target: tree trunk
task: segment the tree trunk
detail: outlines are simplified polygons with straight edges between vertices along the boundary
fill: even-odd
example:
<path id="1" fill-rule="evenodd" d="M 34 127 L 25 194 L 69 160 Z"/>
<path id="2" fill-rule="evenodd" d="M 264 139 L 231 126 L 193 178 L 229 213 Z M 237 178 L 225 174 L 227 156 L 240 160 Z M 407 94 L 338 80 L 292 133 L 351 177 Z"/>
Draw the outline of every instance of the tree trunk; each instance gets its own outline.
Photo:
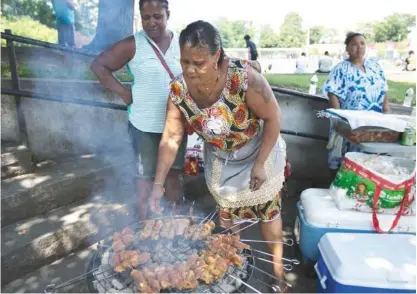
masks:
<path id="1" fill-rule="evenodd" d="M 117 42 L 127 37 L 133 33 L 134 5 L 134 0 L 100 0 L 99 3 L 97 27 L 95 36 L 91 43 L 83 48 L 95 52 L 99 52 L 108 48 Z"/>

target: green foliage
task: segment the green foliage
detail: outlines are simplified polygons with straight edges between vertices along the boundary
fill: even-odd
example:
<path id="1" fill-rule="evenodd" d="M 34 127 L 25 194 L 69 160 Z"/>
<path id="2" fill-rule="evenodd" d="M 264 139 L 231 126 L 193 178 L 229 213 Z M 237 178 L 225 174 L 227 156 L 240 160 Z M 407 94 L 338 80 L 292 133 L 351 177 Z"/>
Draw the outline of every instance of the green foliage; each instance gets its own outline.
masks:
<path id="1" fill-rule="evenodd" d="M 338 33 L 337 29 L 332 28 L 328 28 L 321 26 L 312 26 L 310 29 L 310 34 L 309 36 L 310 44 L 333 44 L 337 42 L 337 37 Z"/>
<path id="2" fill-rule="evenodd" d="M 340 40 L 338 38 L 338 30 L 334 28 L 324 28 L 324 30 L 322 36 L 321 43 L 328 44 L 335 44 L 340 42 Z"/>
<path id="3" fill-rule="evenodd" d="M 374 26 L 377 24 L 370 22 L 362 22 L 364 23 L 359 23 L 356 27 L 356 31 L 363 34 L 368 42 L 371 43 L 375 42 L 375 37 Z"/>
<path id="4" fill-rule="evenodd" d="M 416 16 L 411 14 L 405 14 L 395 13 L 386 17 L 385 17 L 383 21 L 374 23 L 370 22 L 363 23 L 359 23 L 356 28 L 356 31 L 364 34 L 368 42 L 385 42 L 389 41 L 394 42 L 400 42 L 407 39 L 409 33 L 411 28 L 416 25 Z"/>
<path id="5" fill-rule="evenodd" d="M 290 12 L 285 16 L 284 21 L 280 28 L 279 41 L 279 47 L 286 48 L 290 48 L 301 47 L 306 44 L 306 32 L 302 28 L 302 18 L 298 13 L 294 12 Z"/>
<path id="6" fill-rule="evenodd" d="M 2 30 L 7 29 L 11 29 L 13 34 L 25 37 L 32 38 L 43 41 L 53 43 L 57 43 L 57 31 L 42 24 L 38 21 L 34 20 L 27 16 L 25 17 L 9 17 L 11 18 L 2 17 L 0 20 Z M 5 46 L 6 41 L 2 38 L 2 46 Z M 24 45 L 16 42 L 16 46 Z"/>
<path id="7" fill-rule="evenodd" d="M 270 84 L 303 92 L 308 92 L 310 81 L 313 74 L 265 74 L 266 78 Z M 416 83 L 402 82 L 392 81 L 388 80 L 388 95 L 390 102 L 395 103 L 402 103 L 404 99 L 405 93 L 409 87 L 416 88 Z M 318 78 L 318 95 L 320 90 L 328 75 L 326 74 L 317 74 Z M 415 105 L 415 97 L 414 99 L 413 105 Z"/>
<path id="8" fill-rule="evenodd" d="M 214 22 L 214 24 L 219 31 L 221 35 L 223 43 L 223 48 L 242 48 L 246 47 L 244 38 L 243 40 L 244 35 L 248 34 L 253 37 L 254 33 L 253 27 L 250 22 L 242 21 L 229 21 L 225 18 L 221 18 Z"/>
<path id="9" fill-rule="evenodd" d="M 310 28 L 310 32 L 309 39 L 310 44 L 317 44 L 321 43 L 325 29 L 323 26 L 314 26 Z"/>
<path id="10" fill-rule="evenodd" d="M 1 77 L 10 78 L 11 78 L 11 73 L 9 63 L 7 63 L 3 61 L 1 61 Z"/>
<path id="11" fill-rule="evenodd" d="M 407 39 L 408 34 L 411 27 L 415 26 L 416 22 L 416 15 L 395 13 L 385 18 L 383 22 L 378 23 L 374 26 L 375 42 L 384 42 L 388 41 L 397 42 Z"/>
<path id="12" fill-rule="evenodd" d="M 262 26 L 260 32 L 260 36 L 259 47 L 262 48 L 275 48 L 279 46 L 279 37 L 277 33 L 273 30 L 271 26 L 267 25 L 263 25 L 265 26 Z"/>
<path id="13" fill-rule="evenodd" d="M 2 16 L 11 19 L 11 18 L 28 17 L 41 23 L 51 28 L 56 28 L 56 20 L 52 5 L 50 0 L 2 0 Z M 87 36 L 94 36 L 98 17 L 98 4 L 99 0 L 74 0 L 75 9 L 75 24 L 76 30 Z"/>
<path id="14" fill-rule="evenodd" d="M 2 16 L 7 17 L 21 17 L 26 16 L 41 23 L 51 28 L 55 27 L 55 18 L 53 10 L 50 1 L 40 0 L 2 0 Z"/>
<path id="15" fill-rule="evenodd" d="M 65 70 L 62 70 L 62 65 L 52 64 L 47 64 L 42 67 L 36 67 L 30 66 L 25 62 L 18 62 L 18 71 L 19 77 L 24 78 L 41 78 L 64 79 L 74 79 L 93 80 L 97 80 L 96 76 L 93 73 L 90 69 L 88 64 L 84 67 L 65 68 Z M 132 78 L 125 67 L 115 73 L 116 77 L 123 82 L 131 82 Z M 1 78 L 10 78 L 11 76 L 10 67 L 8 62 L 1 61 Z"/>
<path id="16" fill-rule="evenodd" d="M 87 36 L 94 36 L 98 19 L 98 4 L 99 0 L 76 0 L 75 3 L 76 10 L 75 10 L 76 30 L 81 32 Z"/>

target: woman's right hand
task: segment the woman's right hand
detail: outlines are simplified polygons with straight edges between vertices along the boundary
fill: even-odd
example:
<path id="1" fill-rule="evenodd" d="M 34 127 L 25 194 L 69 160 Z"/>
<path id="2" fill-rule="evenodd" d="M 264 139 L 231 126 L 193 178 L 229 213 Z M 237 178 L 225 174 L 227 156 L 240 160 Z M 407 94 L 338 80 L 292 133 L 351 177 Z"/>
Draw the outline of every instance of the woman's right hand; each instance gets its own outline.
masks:
<path id="1" fill-rule="evenodd" d="M 157 214 L 161 214 L 163 212 L 163 208 L 161 206 L 161 200 L 164 194 L 165 190 L 162 185 L 153 185 L 149 200 L 148 200 L 151 211 Z"/>

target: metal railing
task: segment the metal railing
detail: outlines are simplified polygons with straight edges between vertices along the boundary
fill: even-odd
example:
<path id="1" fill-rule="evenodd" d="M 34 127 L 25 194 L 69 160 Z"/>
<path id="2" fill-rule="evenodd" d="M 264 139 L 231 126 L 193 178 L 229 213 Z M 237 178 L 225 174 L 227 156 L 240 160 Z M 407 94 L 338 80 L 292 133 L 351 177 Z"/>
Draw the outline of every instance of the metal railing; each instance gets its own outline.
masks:
<path id="1" fill-rule="evenodd" d="M 97 55 L 95 54 L 84 50 L 67 47 L 20 36 L 13 35 L 11 30 L 7 29 L 1 33 L 1 38 L 6 40 L 11 76 L 12 89 L 1 88 L 1 94 L 15 96 L 18 123 L 20 135 L 20 141 L 29 148 L 29 141 L 27 137 L 26 123 L 22 108 L 21 99 L 22 97 L 42 100 L 81 105 L 127 111 L 127 106 L 119 104 L 102 102 L 98 102 L 87 100 L 62 97 L 56 97 L 51 95 L 29 91 L 24 91 L 20 89 L 19 76 L 17 66 L 16 54 L 14 42 L 22 43 L 66 52 L 76 55 L 93 57 Z M 272 86 L 272 91 L 280 93 L 294 95 L 303 98 L 317 101 L 326 102 L 325 98 L 318 96 L 313 96 L 290 90 Z M 281 133 L 291 135 L 308 138 L 322 140 L 327 140 L 327 137 L 314 134 L 310 134 L 306 133 L 287 130 L 281 130 Z"/>

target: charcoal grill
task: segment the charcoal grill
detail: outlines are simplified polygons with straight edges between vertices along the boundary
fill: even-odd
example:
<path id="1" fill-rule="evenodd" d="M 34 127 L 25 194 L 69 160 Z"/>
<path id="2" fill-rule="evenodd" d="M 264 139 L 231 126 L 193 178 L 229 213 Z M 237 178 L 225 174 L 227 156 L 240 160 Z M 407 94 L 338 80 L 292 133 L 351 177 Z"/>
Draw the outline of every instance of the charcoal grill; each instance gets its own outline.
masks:
<path id="1" fill-rule="evenodd" d="M 45 288 L 45 293 L 52 293 L 59 289 L 81 281 L 85 281 L 88 287 L 89 293 L 132 293 L 137 292 L 135 283 L 130 276 L 130 270 L 120 273 L 115 272 L 112 263 L 113 250 L 112 246 L 113 240 L 111 236 L 98 244 L 97 248 L 92 257 L 89 261 L 86 273 L 80 275 L 59 285 L 51 284 Z M 239 267 L 231 265 L 226 272 L 221 278 L 214 281 L 209 285 L 199 281 L 198 288 L 187 292 L 208 293 L 242 293 L 248 288 L 254 292 L 262 293 L 249 284 L 250 279 L 254 279 L 267 287 L 274 292 L 279 291 L 279 287 L 266 283 L 262 280 L 253 276 L 255 270 L 269 278 L 276 279 L 273 275 L 264 271 L 255 265 L 255 260 L 260 260 L 264 262 L 272 262 L 254 255 L 255 252 L 271 256 L 271 254 L 259 250 L 249 249 L 245 249 L 239 253 L 243 261 L 243 265 Z M 168 246 L 164 252 L 168 253 L 175 248 L 174 252 L 175 258 L 171 260 L 165 260 L 169 254 L 163 254 L 164 261 L 172 263 L 184 261 L 186 257 L 183 253 L 191 254 L 190 250 L 194 250 L 205 249 L 206 244 L 202 241 L 192 243 L 193 248 L 189 248 L 191 243 L 180 239 L 183 237 L 176 236 L 170 249 L 168 245 L 167 241 L 163 239 L 157 241 L 158 246 Z M 194 201 L 190 206 L 182 205 L 184 215 L 172 216 L 153 218 L 155 220 L 160 219 L 160 220 L 176 218 L 188 218 L 194 223 L 200 224 L 214 218 L 217 214 L 217 208 L 205 217 L 194 216 Z M 155 245 L 155 241 L 143 240 L 136 240 L 130 248 L 126 247 L 126 250 L 139 250 L 151 252 L 149 246 Z M 292 270 L 291 264 L 298 265 L 299 261 L 295 259 L 282 258 L 283 266 L 286 271 Z M 140 222 L 130 226 L 136 233 L 144 227 L 145 222 Z M 231 233 L 231 228 L 226 230 L 216 227 L 212 233 L 218 234 Z M 170 293 L 180 292 L 183 293 L 188 291 L 174 289 L 166 289 L 161 292 Z M 293 246 L 292 238 L 287 241 L 282 243 L 287 246 Z M 239 231 L 243 230 L 257 223 L 252 223 L 245 225 Z M 267 242 L 258 240 L 241 240 L 252 242 Z M 149 249 L 140 248 L 147 245 Z M 157 259 L 153 262 L 159 263 Z M 287 286 L 292 286 L 287 283 Z"/>
<path id="2" fill-rule="evenodd" d="M 132 293 L 137 292 L 135 284 L 133 280 L 130 276 L 130 270 L 120 273 L 114 272 L 112 262 L 113 251 L 112 244 L 112 238 L 110 237 L 100 243 L 95 253 L 88 264 L 86 282 L 91 293 Z M 240 293 L 244 292 L 253 273 L 255 264 L 255 260 L 250 249 L 245 249 L 240 254 L 244 263 L 240 268 L 232 265 L 228 268 L 227 274 L 208 285 L 200 281 L 198 288 L 187 292 L 208 293 Z M 205 241 L 199 241 L 189 242 L 180 237 L 176 237 L 171 242 L 159 240 L 156 244 L 164 249 L 164 256 L 152 255 L 153 261 L 158 262 L 174 263 L 184 261 L 193 250 L 205 249 Z M 152 245 L 155 245 L 155 241 L 145 240 L 141 240 L 133 244 L 133 248 L 152 251 Z M 143 228 L 145 222 L 140 222 L 130 227 L 136 232 Z M 161 291 L 164 293 L 186 292 L 188 291 L 173 289 L 166 289 Z M 193 217 L 192 221 L 197 224 L 202 218 Z M 215 228 L 213 233 L 221 233 L 223 230 L 219 228 Z M 174 218 L 183 218 L 188 216 L 177 216 Z M 164 217 L 158 219 L 172 218 L 170 217 Z"/>

